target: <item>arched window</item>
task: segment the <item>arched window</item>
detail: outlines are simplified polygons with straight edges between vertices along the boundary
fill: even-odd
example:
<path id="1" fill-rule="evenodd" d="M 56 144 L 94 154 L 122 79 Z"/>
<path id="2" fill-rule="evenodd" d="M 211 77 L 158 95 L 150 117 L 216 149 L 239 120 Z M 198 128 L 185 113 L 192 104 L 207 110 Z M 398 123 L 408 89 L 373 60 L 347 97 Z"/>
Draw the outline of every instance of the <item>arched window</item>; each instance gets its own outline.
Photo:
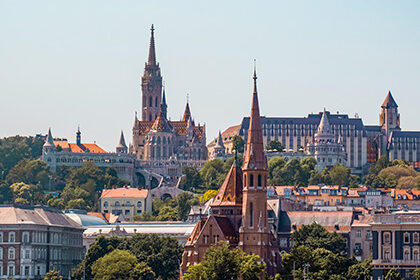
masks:
<path id="1" fill-rule="evenodd" d="M 16 238 L 15 237 L 15 232 L 9 232 L 9 242 L 15 242 Z"/>
<path id="2" fill-rule="evenodd" d="M 118 201 L 116 201 L 115 204 L 115 206 L 120 206 L 120 202 Z"/>
<path id="3" fill-rule="evenodd" d="M 252 173 L 250 176 L 249 186 L 252 187 L 254 186 L 254 177 Z"/>
<path id="4" fill-rule="evenodd" d="M 104 203 L 104 207 L 107 208 L 109 204 L 106 200 Z"/>
<path id="5" fill-rule="evenodd" d="M 142 206 L 142 202 L 140 201 L 137 202 L 137 207 L 141 207 Z"/>
<path id="6" fill-rule="evenodd" d="M 153 107 L 153 101 L 152 97 L 149 97 L 149 107 Z"/>
<path id="7" fill-rule="evenodd" d="M 262 179 L 261 175 L 258 175 L 258 186 L 261 187 L 262 185 Z"/>
<path id="8" fill-rule="evenodd" d="M 131 204 L 128 200 L 125 204 L 127 206 L 131 206 Z"/>
<path id="9" fill-rule="evenodd" d="M 249 225 L 252 229 L 254 221 L 253 208 L 253 204 L 251 201 L 249 211 L 250 212 L 249 215 Z M 252 178 L 252 175 L 251 176 Z"/>

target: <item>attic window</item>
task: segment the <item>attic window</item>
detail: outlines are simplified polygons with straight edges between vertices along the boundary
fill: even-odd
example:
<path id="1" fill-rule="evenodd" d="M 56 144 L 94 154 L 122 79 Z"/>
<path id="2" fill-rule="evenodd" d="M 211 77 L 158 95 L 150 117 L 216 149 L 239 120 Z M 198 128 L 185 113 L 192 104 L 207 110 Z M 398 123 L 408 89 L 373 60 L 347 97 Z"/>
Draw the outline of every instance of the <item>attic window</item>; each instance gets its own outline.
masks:
<path id="1" fill-rule="evenodd" d="M 339 230 L 339 225 L 337 224 L 334 226 L 335 230 Z"/>

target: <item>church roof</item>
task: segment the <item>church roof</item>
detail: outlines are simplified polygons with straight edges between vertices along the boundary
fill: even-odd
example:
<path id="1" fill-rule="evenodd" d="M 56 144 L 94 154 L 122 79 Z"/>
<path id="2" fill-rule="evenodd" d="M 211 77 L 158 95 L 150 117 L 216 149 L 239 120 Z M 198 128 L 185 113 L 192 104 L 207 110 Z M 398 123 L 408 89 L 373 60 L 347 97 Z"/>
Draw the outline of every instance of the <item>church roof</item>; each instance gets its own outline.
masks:
<path id="1" fill-rule="evenodd" d="M 166 118 L 165 117 L 162 112 L 157 116 L 157 117 L 152 126 L 150 130 L 154 131 L 163 132 L 171 132 L 173 128 Z"/>
<path id="2" fill-rule="evenodd" d="M 248 131 L 248 135 L 243 167 L 244 170 L 249 169 L 267 169 L 267 160 L 264 151 L 262 132 L 258 100 L 257 87 L 256 81 L 257 79 L 256 73 L 254 70 L 254 88 L 250 119 L 250 123 Z"/>
<path id="3" fill-rule="evenodd" d="M 168 122 L 172 127 L 175 133 L 179 135 L 185 135 L 187 132 L 188 122 L 186 121 L 168 121 Z M 140 134 L 146 134 L 151 130 L 154 123 L 154 121 L 137 121 L 138 125 Z M 198 138 L 198 139 L 202 139 L 205 133 L 205 127 L 203 126 L 196 125 L 193 127 L 194 133 Z"/>
<path id="4" fill-rule="evenodd" d="M 243 176 L 241 168 L 234 162 L 223 183 L 214 199 L 213 204 L 212 202 L 211 207 L 220 206 L 242 206 L 242 197 L 243 191 L 242 176 Z"/>
<path id="5" fill-rule="evenodd" d="M 189 103 L 187 102 L 184 113 L 183 118 L 183 119 L 181 120 L 186 121 L 190 118 L 191 118 L 191 114 L 190 110 Z"/>
<path id="6" fill-rule="evenodd" d="M 394 108 L 398 107 L 398 106 L 393 97 L 390 91 L 389 91 L 382 105 L 380 106 L 383 108 Z"/>

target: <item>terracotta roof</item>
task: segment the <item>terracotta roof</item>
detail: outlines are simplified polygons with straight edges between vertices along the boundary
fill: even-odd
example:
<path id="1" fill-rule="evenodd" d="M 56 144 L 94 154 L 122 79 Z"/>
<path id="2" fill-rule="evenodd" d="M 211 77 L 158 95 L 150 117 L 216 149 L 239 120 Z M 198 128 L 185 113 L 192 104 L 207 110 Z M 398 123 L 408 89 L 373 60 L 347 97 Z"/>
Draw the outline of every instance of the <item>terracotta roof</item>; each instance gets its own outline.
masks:
<path id="1" fill-rule="evenodd" d="M 357 217 L 359 218 L 354 220 L 352 225 L 355 226 L 370 226 L 370 225 L 373 221 L 373 215 L 369 214 L 363 214 L 365 215 L 360 215 Z"/>
<path id="2" fill-rule="evenodd" d="M 148 195 L 148 191 L 147 189 L 127 188 L 126 188 L 122 187 L 124 188 L 106 189 L 103 190 L 101 195 L 101 199 L 104 198 L 146 198 Z"/>
<path id="3" fill-rule="evenodd" d="M 189 103 L 187 102 L 183 117 L 183 121 L 186 122 L 190 117 L 191 119 L 191 114 L 189 106 Z"/>
<path id="4" fill-rule="evenodd" d="M 228 218 L 223 216 L 213 216 L 223 233 L 226 239 L 236 241 L 237 243 L 238 239 L 238 236 L 232 225 L 232 224 Z"/>
<path id="5" fill-rule="evenodd" d="M 70 148 L 71 152 L 76 153 L 84 153 L 88 152 L 93 153 L 107 153 L 107 152 L 95 144 L 84 144 L 78 145 L 75 143 L 69 143 Z"/>
<path id="6" fill-rule="evenodd" d="M 187 240 L 185 245 L 191 245 L 198 239 L 199 235 L 203 228 L 205 223 L 207 220 L 207 218 L 203 218 L 197 222 L 195 226 L 188 239 Z"/>
<path id="7" fill-rule="evenodd" d="M 176 134 L 180 135 L 184 135 L 188 132 L 187 131 L 188 122 L 184 121 L 168 121 L 168 122 L 172 127 L 175 131 Z M 138 121 L 138 125 L 140 134 L 146 134 L 151 130 L 154 123 L 154 121 Z M 205 131 L 205 127 L 196 125 L 197 126 L 193 126 L 193 130 L 195 135 L 201 140 L 204 135 Z"/>
<path id="8" fill-rule="evenodd" d="M 416 190 L 412 189 L 413 190 L 401 189 L 395 189 L 394 193 L 393 195 L 395 200 L 420 200 L 420 190 Z M 403 197 L 405 196 L 406 198 Z"/>
<path id="9" fill-rule="evenodd" d="M 213 203 L 211 205 L 212 207 L 217 206 L 242 206 L 242 197 L 243 191 L 242 176 L 243 176 L 241 168 L 237 166 L 235 162 L 234 162 L 223 183 L 214 199 Z"/>
<path id="10" fill-rule="evenodd" d="M 296 188 L 293 186 L 275 186 L 275 191 L 278 196 L 284 196 L 284 193 L 285 189 L 290 189 L 292 191 Z"/>
<path id="11" fill-rule="evenodd" d="M 63 149 L 70 149 L 70 146 L 67 140 L 54 140 L 54 142 L 53 140 L 54 144 L 56 147 L 59 146 Z"/>
<path id="12" fill-rule="evenodd" d="M 164 114 L 160 113 L 154 122 L 151 128 L 152 131 L 170 132 L 172 131 L 172 127 L 168 121 L 163 115 Z"/>

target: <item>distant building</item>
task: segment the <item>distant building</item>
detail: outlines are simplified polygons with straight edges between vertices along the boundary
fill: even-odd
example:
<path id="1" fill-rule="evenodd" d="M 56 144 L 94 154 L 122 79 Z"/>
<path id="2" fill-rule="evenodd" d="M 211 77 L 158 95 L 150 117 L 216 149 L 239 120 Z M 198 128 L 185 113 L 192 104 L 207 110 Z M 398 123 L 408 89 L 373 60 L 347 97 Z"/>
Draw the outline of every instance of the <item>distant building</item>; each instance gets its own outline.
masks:
<path id="1" fill-rule="evenodd" d="M 124 136 L 122 132 L 115 153 L 109 153 L 96 144 L 83 143 L 81 139 L 81 132 L 78 128 L 76 135 L 76 143 L 69 143 L 67 139 L 54 139 L 51 132 L 50 128 L 43 146 L 42 155 L 41 159 L 49 165 L 52 171 L 56 171 L 60 166 L 81 167 L 86 161 L 92 161 L 100 168 L 114 167 L 117 171 L 118 177 L 132 183 L 134 182 L 135 158 L 134 156 L 127 153 L 127 147 L 125 144 Z"/>
<path id="2" fill-rule="evenodd" d="M 395 206 L 406 209 L 416 210 L 420 210 L 420 190 L 410 189 L 396 189 L 394 190 L 393 191 L 393 195 Z"/>
<path id="3" fill-rule="evenodd" d="M 107 213 L 111 213 L 114 215 L 122 217 L 126 220 L 131 220 L 135 215 L 139 215 L 146 211 L 150 213 L 152 212 L 152 200 L 149 189 L 142 189 L 126 187 L 118 188 L 104 189 L 99 200 L 100 208 L 100 212 L 105 214 Z"/>
<path id="4" fill-rule="evenodd" d="M 0 279 L 5 279 L 9 278 L 18 279 L 42 279 L 45 274 L 50 270 L 54 269 L 60 272 L 64 279 L 70 279 L 72 269 L 77 267 L 84 256 L 84 248 L 82 244 L 83 227 L 72 220 L 60 212 L 49 208 L 35 207 L 0 206 Z"/>
<path id="5" fill-rule="evenodd" d="M 406 211 L 393 212 L 395 213 L 374 215 L 371 225 L 371 229 L 373 237 L 373 280 L 383 279 L 389 270 L 396 268 L 403 278 L 409 280 L 415 280 L 411 273 L 420 265 L 420 212 Z"/>

